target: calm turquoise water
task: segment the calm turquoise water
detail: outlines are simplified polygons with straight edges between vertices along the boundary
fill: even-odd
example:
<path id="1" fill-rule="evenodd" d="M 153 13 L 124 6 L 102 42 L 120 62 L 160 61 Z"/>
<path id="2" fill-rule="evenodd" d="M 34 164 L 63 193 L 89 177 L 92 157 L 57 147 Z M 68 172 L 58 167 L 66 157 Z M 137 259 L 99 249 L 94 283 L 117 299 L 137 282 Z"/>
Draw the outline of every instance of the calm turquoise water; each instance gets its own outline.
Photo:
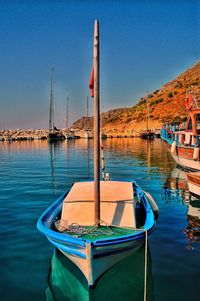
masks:
<path id="1" fill-rule="evenodd" d="M 92 141 L 78 140 L 51 144 L 45 141 L 0 142 L 0 218 L 1 222 L 0 259 L 1 278 L 0 287 L 0 300 L 6 301 L 21 300 L 37 301 L 44 300 L 52 301 L 71 300 L 138 300 L 143 300 L 144 252 L 143 247 L 132 256 L 119 263 L 102 276 L 98 281 L 95 288 L 88 290 L 85 280 L 80 271 L 59 252 L 55 250 L 36 228 L 37 219 L 43 211 L 75 181 L 92 178 L 93 168 L 93 160 Z M 135 179 L 142 188 L 152 194 L 159 206 L 160 212 L 157 228 L 149 237 L 148 260 L 148 300 L 163 301 L 190 301 L 188 300 L 199 301 L 200 257 L 200 237 L 194 235 L 190 228 L 192 220 L 188 215 L 192 208 L 200 207 L 200 202 L 189 194 L 184 172 L 177 169 L 166 149 L 166 145 L 158 139 L 147 141 L 139 139 L 109 139 L 104 142 L 105 150 L 106 168 L 114 179 Z M 195 226 L 195 220 L 191 226 Z"/>

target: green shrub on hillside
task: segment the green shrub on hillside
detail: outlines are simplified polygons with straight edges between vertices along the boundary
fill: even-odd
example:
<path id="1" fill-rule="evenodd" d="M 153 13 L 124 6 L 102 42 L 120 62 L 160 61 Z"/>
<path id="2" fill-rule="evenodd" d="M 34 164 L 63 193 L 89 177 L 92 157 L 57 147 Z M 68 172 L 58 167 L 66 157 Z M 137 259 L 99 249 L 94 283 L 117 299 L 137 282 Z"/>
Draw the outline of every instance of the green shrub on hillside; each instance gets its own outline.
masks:
<path id="1" fill-rule="evenodd" d="M 138 104 L 138 105 L 142 105 L 142 104 L 146 103 L 146 99 L 145 98 L 141 98 L 141 99 Z"/>
<path id="2" fill-rule="evenodd" d="M 144 107 L 142 106 L 138 106 L 136 110 L 137 111 L 143 111 Z"/>
<path id="3" fill-rule="evenodd" d="M 110 122 L 113 122 L 119 119 L 119 116 L 117 115 L 112 116 L 110 118 Z"/>
<path id="4" fill-rule="evenodd" d="M 173 93 L 171 92 L 170 92 L 166 95 L 170 98 L 174 97 L 173 96 Z"/>
<path id="5" fill-rule="evenodd" d="M 155 105 L 163 101 L 165 99 L 162 98 L 158 98 L 160 99 L 156 99 L 151 102 L 151 105 Z"/>

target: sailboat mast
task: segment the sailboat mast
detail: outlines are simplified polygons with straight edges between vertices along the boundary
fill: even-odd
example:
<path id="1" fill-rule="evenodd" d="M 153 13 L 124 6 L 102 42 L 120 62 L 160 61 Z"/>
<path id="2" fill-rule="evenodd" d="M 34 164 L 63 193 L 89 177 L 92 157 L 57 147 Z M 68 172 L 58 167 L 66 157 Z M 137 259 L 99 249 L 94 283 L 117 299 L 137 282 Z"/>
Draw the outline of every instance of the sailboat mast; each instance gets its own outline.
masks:
<path id="1" fill-rule="evenodd" d="M 89 96 L 87 96 L 87 104 L 86 117 L 87 117 L 86 122 L 86 130 L 88 134 L 88 125 L 89 127 L 88 122 L 88 118 L 89 112 L 88 114 L 89 110 Z"/>
<path id="2" fill-rule="evenodd" d="M 147 99 L 146 101 L 147 114 L 146 117 L 146 128 L 148 132 L 149 129 L 149 103 Z"/>
<path id="3" fill-rule="evenodd" d="M 50 97 L 50 108 L 49 123 L 49 130 L 54 130 L 54 67 L 52 67 L 51 78 L 51 82 Z"/>
<path id="4" fill-rule="evenodd" d="M 95 225 L 96 223 L 99 227 L 100 225 L 100 108 L 99 77 L 99 24 L 98 20 L 95 20 L 94 31 L 94 50 L 93 54 L 94 58 L 94 91 L 94 195 L 95 215 Z"/>
<path id="5" fill-rule="evenodd" d="M 67 130 L 69 127 L 68 114 L 69 116 L 68 105 L 69 100 L 69 96 L 67 93 L 67 97 L 66 108 L 66 126 Z"/>

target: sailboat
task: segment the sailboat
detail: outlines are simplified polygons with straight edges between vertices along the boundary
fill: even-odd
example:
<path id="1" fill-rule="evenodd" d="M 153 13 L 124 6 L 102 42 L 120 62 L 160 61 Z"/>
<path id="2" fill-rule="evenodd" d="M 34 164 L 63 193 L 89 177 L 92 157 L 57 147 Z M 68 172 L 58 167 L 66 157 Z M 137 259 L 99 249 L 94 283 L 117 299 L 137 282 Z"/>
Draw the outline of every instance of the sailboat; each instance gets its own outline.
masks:
<path id="1" fill-rule="evenodd" d="M 100 114 L 99 73 L 99 24 L 96 19 L 94 27 L 94 45 L 93 66 L 90 84 L 91 94 L 94 98 L 94 180 L 85 182 L 77 182 L 43 213 L 39 219 L 37 225 L 38 230 L 42 232 L 52 244 L 56 247 L 81 270 L 87 280 L 89 286 L 94 284 L 96 280 L 100 276 L 113 265 L 134 252 L 141 245 L 145 242 L 147 243 L 147 236 L 154 230 L 156 223 L 156 216 L 154 213 L 153 204 L 155 205 L 153 198 L 139 187 L 135 181 L 116 181 L 111 180 L 105 181 L 100 181 Z"/>
<path id="2" fill-rule="evenodd" d="M 149 129 L 149 103 L 147 99 L 146 102 L 146 108 L 147 112 L 146 117 L 146 130 L 141 132 L 140 135 L 141 138 L 148 139 L 153 139 L 154 137 L 154 132 L 151 131 L 151 129 Z"/>
<path id="3" fill-rule="evenodd" d="M 54 109 L 55 104 L 54 103 L 54 84 L 55 86 L 54 79 L 54 67 L 52 67 L 51 78 L 51 82 L 50 99 L 50 106 L 49 123 L 49 130 L 48 137 L 47 137 L 49 141 L 60 140 L 66 139 L 65 138 L 65 137 L 57 127 L 55 126 Z"/>

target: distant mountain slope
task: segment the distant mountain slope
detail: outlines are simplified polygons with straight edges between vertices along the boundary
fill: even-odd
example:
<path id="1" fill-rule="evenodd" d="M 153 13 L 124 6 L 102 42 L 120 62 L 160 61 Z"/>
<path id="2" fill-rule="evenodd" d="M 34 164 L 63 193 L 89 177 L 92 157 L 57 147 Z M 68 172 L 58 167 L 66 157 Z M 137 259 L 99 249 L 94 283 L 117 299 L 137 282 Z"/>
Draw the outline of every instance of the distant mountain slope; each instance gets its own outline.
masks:
<path id="1" fill-rule="evenodd" d="M 200 60 L 198 62 L 176 78 L 163 86 L 158 90 L 143 97 L 139 100 L 137 104 L 132 107 L 126 108 L 114 109 L 101 114 L 102 126 L 103 132 L 111 134 L 114 133 L 136 133 L 146 129 L 146 123 L 147 101 L 149 105 L 149 127 L 152 129 L 159 129 L 163 123 L 170 122 L 182 122 L 186 120 L 187 112 L 185 105 L 185 99 L 186 91 L 190 88 L 200 91 Z M 91 118 L 82 117 L 73 124 L 71 128 L 84 129 L 88 126 L 89 128 L 93 128 L 93 119 Z"/>

